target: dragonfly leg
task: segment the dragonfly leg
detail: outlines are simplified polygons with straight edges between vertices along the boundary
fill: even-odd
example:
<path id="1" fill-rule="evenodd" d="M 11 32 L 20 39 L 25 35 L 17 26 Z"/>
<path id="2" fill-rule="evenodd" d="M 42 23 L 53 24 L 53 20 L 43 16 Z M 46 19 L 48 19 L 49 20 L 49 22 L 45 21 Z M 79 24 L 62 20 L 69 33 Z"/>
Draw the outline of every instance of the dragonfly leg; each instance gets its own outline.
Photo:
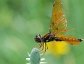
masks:
<path id="1" fill-rule="evenodd" d="M 48 49 L 47 43 L 46 45 L 46 49 Z"/>
<path id="2" fill-rule="evenodd" d="M 47 45 L 45 41 L 44 45 L 45 43 L 45 53 L 47 49 Z"/>
<path id="3" fill-rule="evenodd" d="M 41 52 L 44 48 L 44 43 L 41 43 Z"/>
<path id="4" fill-rule="evenodd" d="M 39 46 L 40 49 L 42 47 L 42 43 L 40 43 Z"/>

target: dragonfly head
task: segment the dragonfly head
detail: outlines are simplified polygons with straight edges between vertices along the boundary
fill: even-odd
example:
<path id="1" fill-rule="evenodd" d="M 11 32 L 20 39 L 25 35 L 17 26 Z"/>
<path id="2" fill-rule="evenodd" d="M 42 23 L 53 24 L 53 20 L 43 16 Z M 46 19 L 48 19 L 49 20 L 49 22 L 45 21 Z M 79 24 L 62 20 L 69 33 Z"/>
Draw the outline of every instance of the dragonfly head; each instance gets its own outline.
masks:
<path id="1" fill-rule="evenodd" d="M 38 43 L 42 42 L 42 38 L 40 34 L 39 34 L 34 37 L 36 38 L 34 38 L 37 43 Z"/>

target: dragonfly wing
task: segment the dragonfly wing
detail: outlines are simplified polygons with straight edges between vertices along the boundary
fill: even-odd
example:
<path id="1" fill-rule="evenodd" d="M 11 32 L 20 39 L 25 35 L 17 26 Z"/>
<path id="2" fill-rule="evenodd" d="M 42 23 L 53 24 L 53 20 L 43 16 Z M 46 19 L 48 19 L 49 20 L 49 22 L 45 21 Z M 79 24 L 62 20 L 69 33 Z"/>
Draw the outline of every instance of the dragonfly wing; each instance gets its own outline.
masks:
<path id="1" fill-rule="evenodd" d="M 58 35 L 65 32 L 66 30 L 67 25 L 67 21 L 65 17 L 63 12 L 61 0 L 55 0 L 54 4 L 53 5 L 52 17 L 52 21 L 50 27 L 50 29 L 51 33 L 55 34 L 56 37 Z"/>

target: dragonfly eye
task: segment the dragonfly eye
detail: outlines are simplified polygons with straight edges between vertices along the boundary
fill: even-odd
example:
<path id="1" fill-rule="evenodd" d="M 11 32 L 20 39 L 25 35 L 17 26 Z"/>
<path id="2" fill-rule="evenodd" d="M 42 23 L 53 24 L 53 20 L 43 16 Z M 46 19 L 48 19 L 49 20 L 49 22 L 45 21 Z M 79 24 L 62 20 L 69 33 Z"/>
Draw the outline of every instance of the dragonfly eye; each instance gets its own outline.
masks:
<path id="1" fill-rule="evenodd" d="M 42 38 L 40 34 L 38 34 L 38 36 L 37 34 L 35 38 L 34 38 L 36 42 L 40 43 L 41 41 L 42 43 Z"/>

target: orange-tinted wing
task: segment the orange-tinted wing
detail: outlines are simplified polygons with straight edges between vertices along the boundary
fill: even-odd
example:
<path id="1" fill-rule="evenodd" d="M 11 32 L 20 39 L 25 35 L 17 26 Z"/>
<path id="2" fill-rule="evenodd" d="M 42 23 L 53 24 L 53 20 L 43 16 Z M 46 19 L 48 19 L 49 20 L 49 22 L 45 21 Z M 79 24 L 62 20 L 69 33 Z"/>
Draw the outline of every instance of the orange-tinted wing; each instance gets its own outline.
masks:
<path id="1" fill-rule="evenodd" d="M 53 5 L 52 17 L 52 21 L 50 27 L 50 29 L 51 33 L 55 34 L 56 37 L 58 35 L 65 32 L 66 30 L 67 25 L 67 21 L 65 17 L 63 12 L 61 0 L 55 0 L 54 4 Z"/>

